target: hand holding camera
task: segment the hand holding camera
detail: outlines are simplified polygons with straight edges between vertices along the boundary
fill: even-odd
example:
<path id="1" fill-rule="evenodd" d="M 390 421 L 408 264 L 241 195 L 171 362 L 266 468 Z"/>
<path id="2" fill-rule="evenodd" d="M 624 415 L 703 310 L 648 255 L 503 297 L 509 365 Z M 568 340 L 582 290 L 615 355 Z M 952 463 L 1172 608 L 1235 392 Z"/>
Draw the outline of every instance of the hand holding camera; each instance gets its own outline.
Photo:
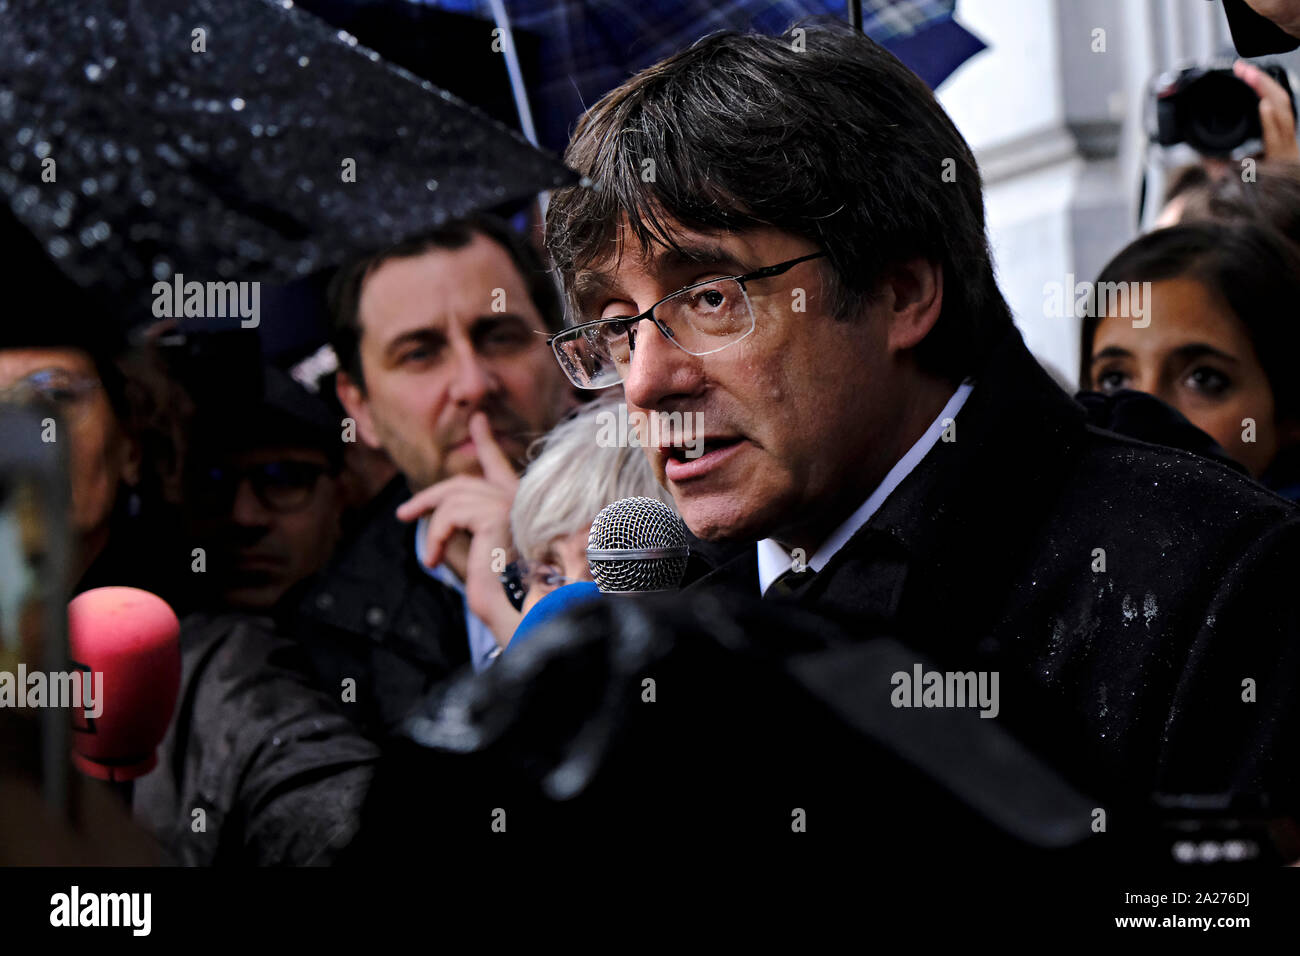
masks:
<path id="1" fill-rule="evenodd" d="M 1239 60 L 1232 66 L 1232 73 L 1252 90 L 1259 97 L 1258 116 L 1264 150 L 1264 158 L 1270 160 L 1293 161 L 1300 160 L 1300 148 L 1296 140 L 1296 119 L 1289 88 L 1284 87 L 1268 73 L 1256 66 L 1243 60 Z"/>
<path id="2" fill-rule="evenodd" d="M 1300 149 L 1296 142 L 1296 114 L 1289 78 L 1284 68 L 1274 63 L 1260 67 L 1240 59 L 1230 66 L 1195 66 L 1158 76 L 1153 87 L 1154 100 L 1150 131 L 1151 141 L 1165 147 L 1184 143 L 1210 159 L 1240 159 L 1243 146 L 1256 140 L 1263 144 L 1263 159 L 1300 161 Z"/>

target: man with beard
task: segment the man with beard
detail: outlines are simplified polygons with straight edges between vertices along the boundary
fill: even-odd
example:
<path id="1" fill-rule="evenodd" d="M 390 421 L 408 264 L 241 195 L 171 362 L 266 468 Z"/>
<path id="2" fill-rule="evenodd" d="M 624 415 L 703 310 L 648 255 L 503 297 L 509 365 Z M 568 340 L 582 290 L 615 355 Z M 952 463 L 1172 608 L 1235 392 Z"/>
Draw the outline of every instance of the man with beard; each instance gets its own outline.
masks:
<path id="1" fill-rule="evenodd" d="M 334 344 L 340 366 L 336 391 L 348 414 L 340 430 L 388 453 L 401 474 L 376 498 L 352 539 L 302 592 L 290 628 L 306 645 L 325 690 L 340 695 L 344 708 L 367 734 L 379 736 L 393 729 L 434 684 L 464 664 L 485 668 L 499 649 L 492 632 L 510 633 L 518 618 L 496 576 L 511 549 L 508 519 L 519 468 L 531 441 L 550 429 L 573 399 L 545 344 L 545 332 L 558 330 L 562 315 L 553 286 L 536 254 L 504 226 L 486 218 L 451 224 L 343 266 L 329 290 Z"/>

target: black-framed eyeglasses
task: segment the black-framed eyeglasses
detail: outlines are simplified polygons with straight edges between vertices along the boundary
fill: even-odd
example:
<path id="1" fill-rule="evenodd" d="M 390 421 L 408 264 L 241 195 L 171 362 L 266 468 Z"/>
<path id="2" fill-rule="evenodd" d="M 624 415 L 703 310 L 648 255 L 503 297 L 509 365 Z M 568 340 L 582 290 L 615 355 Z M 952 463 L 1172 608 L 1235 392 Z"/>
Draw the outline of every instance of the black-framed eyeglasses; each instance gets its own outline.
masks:
<path id="1" fill-rule="evenodd" d="M 319 478 L 331 470 L 325 465 L 297 460 L 279 460 L 239 467 L 215 465 L 202 469 L 195 477 L 193 483 L 197 507 L 207 514 L 228 514 L 233 507 L 241 484 L 247 480 L 255 497 L 264 509 L 277 513 L 290 513 L 301 509 L 309 503 Z"/>
<path id="2" fill-rule="evenodd" d="M 755 315 L 746 290 L 746 283 L 783 274 L 797 264 L 827 255 L 823 250 L 740 275 L 719 277 L 692 284 L 661 299 L 640 315 L 585 320 L 579 315 L 577 323 L 548 338 L 548 342 L 571 384 L 584 389 L 602 389 L 619 383 L 624 378 L 636 346 L 637 329 L 643 320 L 651 320 L 665 338 L 692 356 L 710 355 L 733 345 L 751 334 L 755 326 Z"/>

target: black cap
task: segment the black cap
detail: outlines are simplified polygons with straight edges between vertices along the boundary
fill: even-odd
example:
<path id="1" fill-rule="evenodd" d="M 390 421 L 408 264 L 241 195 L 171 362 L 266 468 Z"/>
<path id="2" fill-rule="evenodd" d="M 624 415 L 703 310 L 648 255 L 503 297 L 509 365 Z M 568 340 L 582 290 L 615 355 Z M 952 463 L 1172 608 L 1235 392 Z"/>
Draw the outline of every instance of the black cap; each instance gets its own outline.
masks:
<path id="1" fill-rule="evenodd" d="M 198 446 L 210 455 L 278 445 L 287 445 L 317 449 L 325 454 L 332 467 L 339 468 L 343 461 L 342 424 L 321 399 L 308 391 L 278 367 L 263 365 L 260 386 L 244 393 L 232 395 L 218 407 L 210 402 L 201 409 L 196 429 Z"/>

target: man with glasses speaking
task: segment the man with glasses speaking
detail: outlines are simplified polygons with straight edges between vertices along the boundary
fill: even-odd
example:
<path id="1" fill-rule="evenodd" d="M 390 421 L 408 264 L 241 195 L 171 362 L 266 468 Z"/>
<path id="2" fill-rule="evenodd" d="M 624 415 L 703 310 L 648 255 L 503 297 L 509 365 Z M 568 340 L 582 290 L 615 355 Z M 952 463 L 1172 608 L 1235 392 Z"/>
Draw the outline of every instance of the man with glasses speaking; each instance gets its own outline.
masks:
<path id="1" fill-rule="evenodd" d="M 666 441 L 645 451 L 693 534 L 707 541 L 745 545 L 739 556 L 691 585 L 792 602 L 837 621 L 850 642 L 886 635 L 902 642 L 929 670 L 1000 677 L 1000 707 L 985 712 L 1094 793 L 1146 798 L 1154 792 L 1217 794 L 1230 805 L 1268 795 L 1293 807 L 1298 761 L 1272 759 L 1297 745 L 1294 687 L 1300 675 L 1300 628 L 1291 587 L 1300 566 L 1300 523 L 1293 508 L 1245 479 L 1198 458 L 1097 431 L 1027 352 L 994 277 L 986 236 L 980 176 L 971 151 L 929 90 L 890 54 L 849 28 L 831 25 L 777 37 L 718 33 L 632 78 L 592 107 L 577 127 L 565 160 L 595 184 L 556 191 L 547 217 L 547 244 L 562 279 L 571 316 L 550 345 L 571 383 L 587 390 L 622 384 L 630 412 L 703 417 L 703 453 L 693 457 Z M 964 705 L 882 682 L 858 689 L 859 700 L 889 700 L 895 707 Z"/>

